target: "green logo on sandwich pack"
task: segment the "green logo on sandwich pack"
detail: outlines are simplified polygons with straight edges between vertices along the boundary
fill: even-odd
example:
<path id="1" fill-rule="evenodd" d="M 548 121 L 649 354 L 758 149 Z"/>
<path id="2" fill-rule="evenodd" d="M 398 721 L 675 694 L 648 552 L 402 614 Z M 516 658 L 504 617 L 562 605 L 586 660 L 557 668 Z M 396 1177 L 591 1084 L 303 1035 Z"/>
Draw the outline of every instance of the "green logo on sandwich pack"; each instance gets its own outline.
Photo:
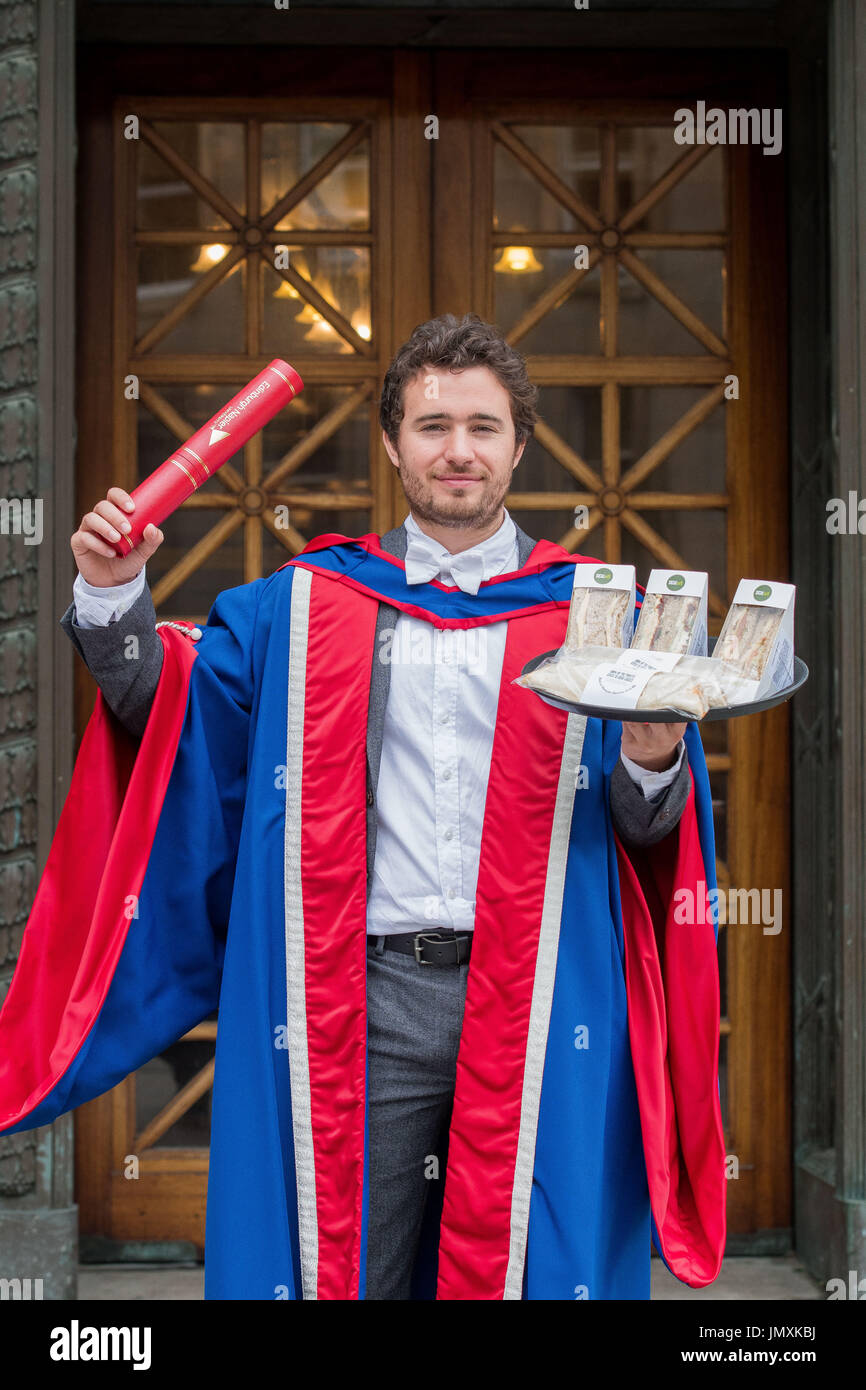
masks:
<path id="1" fill-rule="evenodd" d="M 601 584 L 606 584 L 610 582 L 612 578 L 612 571 L 608 568 L 599 568 L 594 573 L 593 577 L 596 583 Z"/>
<path id="2" fill-rule="evenodd" d="M 674 592 L 681 590 L 685 583 L 684 575 L 679 574 L 675 574 L 668 577 L 666 583 L 666 587 L 670 590 Z"/>
<path id="3" fill-rule="evenodd" d="M 756 587 L 753 592 L 754 599 L 760 602 L 768 599 L 772 593 L 771 586 L 763 584 Z"/>

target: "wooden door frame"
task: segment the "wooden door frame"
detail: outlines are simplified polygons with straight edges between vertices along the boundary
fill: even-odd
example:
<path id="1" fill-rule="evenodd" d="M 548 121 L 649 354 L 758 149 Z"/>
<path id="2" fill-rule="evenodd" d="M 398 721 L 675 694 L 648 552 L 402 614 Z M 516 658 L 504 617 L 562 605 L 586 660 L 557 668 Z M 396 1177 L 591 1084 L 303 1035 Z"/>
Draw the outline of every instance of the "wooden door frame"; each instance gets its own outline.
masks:
<path id="1" fill-rule="evenodd" d="M 444 237 L 434 241 L 433 312 L 494 314 L 488 237 L 492 189 L 482 114 L 567 120 L 569 113 L 665 106 L 669 113 L 703 98 L 707 105 L 785 107 L 784 66 L 767 54 L 659 54 L 650 67 L 641 52 L 563 54 L 534 50 L 530 63 L 507 52 L 435 54 L 434 103 L 441 130 L 434 165 L 434 208 L 444 208 L 455 233 L 472 228 L 468 254 L 454 258 Z M 727 762 L 728 768 L 727 856 L 734 884 L 781 887 L 785 921 L 779 935 L 762 935 L 760 927 L 732 926 L 721 930 L 751 933 L 728 956 L 728 1020 L 738 1039 L 728 1053 L 728 1152 L 738 1160 L 728 1191 L 729 1250 L 739 1234 L 790 1230 L 792 1223 L 791 1065 L 791 913 L 789 706 L 754 719 L 730 721 Z M 729 186 L 731 239 L 730 354 L 740 378 L 740 399 L 728 405 L 726 487 L 730 500 L 727 546 L 728 603 L 741 575 L 789 579 L 788 348 L 787 342 L 786 195 L 783 160 L 743 146 L 731 148 Z M 746 477 L 737 460 L 756 458 L 762 463 Z"/>

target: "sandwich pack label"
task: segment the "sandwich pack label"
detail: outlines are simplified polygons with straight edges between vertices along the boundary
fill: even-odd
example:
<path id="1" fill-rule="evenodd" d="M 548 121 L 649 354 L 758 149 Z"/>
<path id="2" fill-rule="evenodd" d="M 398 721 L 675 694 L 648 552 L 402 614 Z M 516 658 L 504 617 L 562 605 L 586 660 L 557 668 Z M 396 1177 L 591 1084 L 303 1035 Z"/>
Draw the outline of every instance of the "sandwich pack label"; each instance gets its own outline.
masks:
<path id="1" fill-rule="evenodd" d="M 639 699 L 650 678 L 659 671 L 671 671 L 681 659 L 681 654 L 661 651 L 627 649 L 616 661 L 598 663 L 586 683 L 581 699 L 582 704 L 615 709 L 635 710 Z"/>
<path id="2" fill-rule="evenodd" d="M 618 564 L 593 566 L 589 564 L 579 564 L 575 566 L 574 587 L 590 587 L 611 590 L 633 590 L 635 583 L 635 569 L 633 565 Z"/>

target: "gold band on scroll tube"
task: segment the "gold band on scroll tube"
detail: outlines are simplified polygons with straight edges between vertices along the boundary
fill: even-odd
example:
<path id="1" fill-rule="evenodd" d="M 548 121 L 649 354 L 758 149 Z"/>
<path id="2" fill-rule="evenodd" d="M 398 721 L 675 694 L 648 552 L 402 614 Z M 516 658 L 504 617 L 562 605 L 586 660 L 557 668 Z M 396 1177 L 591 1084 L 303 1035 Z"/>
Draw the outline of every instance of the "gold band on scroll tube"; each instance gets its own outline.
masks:
<path id="1" fill-rule="evenodd" d="M 208 477 L 211 476 L 210 471 L 206 463 L 195 451 L 190 448 L 188 444 L 184 444 L 181 448 L 186 450 L 201 465 Z"/>
<path id="2" fill-rule="evenodd" d="M 293 398 L 296 393 L 294 386 L 288 378 L 277 368 L 271 365 L 270 369 L 276 372 L 287 385 L 292 392 Z"/>
<path id="3" fill-rule="evenodd" d="M 189 479 L 192 483 L 194 488 L 197 489 L 198 485 L 194 477 L 189 471 L 174 455 L 171 460 Z"/>

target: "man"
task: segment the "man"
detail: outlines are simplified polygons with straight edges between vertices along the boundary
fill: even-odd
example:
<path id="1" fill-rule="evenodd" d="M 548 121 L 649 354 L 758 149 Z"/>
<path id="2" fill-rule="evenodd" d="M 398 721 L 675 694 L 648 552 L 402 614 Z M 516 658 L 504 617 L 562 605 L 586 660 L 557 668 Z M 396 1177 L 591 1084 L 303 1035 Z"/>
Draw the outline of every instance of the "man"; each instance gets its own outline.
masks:
<path id="1" fill-rule="evenodd" d="M 71 538 L 80 574 L 63 625 L 100 684 L 93 746 L 78 755 L 111 764 L 107 793 L 82 782 L 76 799 L 113 800 L 90 879 L 75 896 L 85 906 L 43 1064 L 17 1089 L 18 1111 L 0 1109 L 0 1129 L 27 1128 L 107 1088 L 219 1004 L 206 1248 L 207 1297 L 401 1298 L 647 1298 L 650 1232 L 678 1277 L 699 1285 L 716 1277 L 724 1238 L 724 1156 L 717 1091 L 718 995 L 714 926 L 707 918 L 683 932 L 673 916 L 674 895 L 714 886 L 711 808 L 699 737 L 692 725 L 618 724 L 564 715 L 511 683 L 529 657 L 562 642 L 576 557 L 523 534 L 502 506 L 535 420 L 535 394 L 520 356 L 478 318 L 445 316 L 418 327 L 387 371 L 380 407 L 384 443 L 410 504 L 406 523 L 381 537 L 322 536 L 274 575 L 219 595 L 203 633 L 157 628 L 143 567 L 163 539 L 157 527 L 123 560 L 112 549 L 132 500 L 113 487 Z M 24 1029 L 38 979 L 35 948 L 21 962 L 1 1024 Z M 104 904 L 125 890 L 137 916 L 128 932 Z M 68 820 L 52 879 L 68 868 L 75 826 Z M 38 897 L 28 930 L 37 940 L 49 913 Z M 143 1021 L 142 992 L 165 1017 Z M 95 976 L 80 999 L 83 960 Z"/>

